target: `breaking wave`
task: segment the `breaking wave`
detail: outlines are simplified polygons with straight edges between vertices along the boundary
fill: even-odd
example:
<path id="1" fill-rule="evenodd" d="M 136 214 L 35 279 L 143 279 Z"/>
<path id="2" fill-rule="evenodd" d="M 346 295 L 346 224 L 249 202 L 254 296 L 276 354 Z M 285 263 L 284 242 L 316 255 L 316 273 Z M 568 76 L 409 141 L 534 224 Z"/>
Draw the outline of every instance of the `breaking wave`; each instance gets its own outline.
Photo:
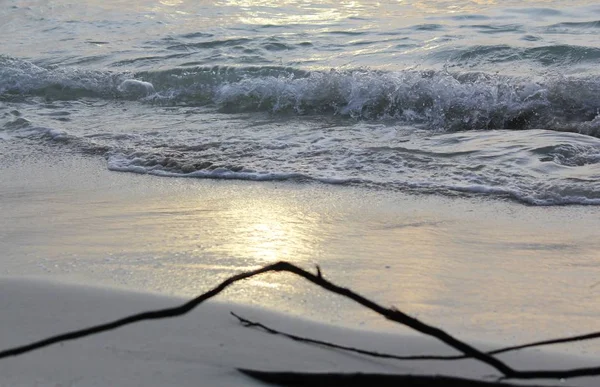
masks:
<path id="1" fill-rule="evenodd" d="M 255 112 L 289 115 L 333 115 L 366 121 L 379 120 L 395 121 L 442 131 L 453 131 L 479 129 L 525 129 L 540 128 L 600 136 L 600 81 L 593 76 L 581 77 L 556 75 L 539 77 L 519 77 L 478 72 L 452 73 L 445 71 L 415 71 L 411 70 L 387 72 L 364 69 L 319 71 L 308 71 L 283 67 L 203 67 L 134 73 L 88 70 L 73 68 L 45 68 L 23 60 L 0 56 L 0 100 L 13 100 L 30 96 L 39 96 L 51 99 L 75 99 L 87 97 L 134 100 L 168 105 L 209 106 L 226 113 Z"/>

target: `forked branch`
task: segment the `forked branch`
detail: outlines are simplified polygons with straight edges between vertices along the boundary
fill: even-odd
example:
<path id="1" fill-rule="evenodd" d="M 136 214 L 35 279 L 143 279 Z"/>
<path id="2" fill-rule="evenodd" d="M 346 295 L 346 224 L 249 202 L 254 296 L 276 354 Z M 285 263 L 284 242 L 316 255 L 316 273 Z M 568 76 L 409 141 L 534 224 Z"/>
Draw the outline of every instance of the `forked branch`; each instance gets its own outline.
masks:
<path id="1" fill-rule="evenodd" d="M 600 367 L 581 368 L 561 371 L 548 370 L 530 371 L 522 371 L 516 370 L 493 356 L 485 353 L 466 343 L 456 338 L 439 328 L 429 325 L 394 308 L 386 308 L 346 288 L 340 287 L 325 279 L 319 270 L 316 275 L 287 262 L 278 262 L 258 269 L 241 273 L 228 278 L 212 289 L 201 295 L 177 307 L 156 310 L 136 314 L 110 322 L 79 330 L 69 332 L 48 338 L 22 346 L 9 349 L 0 352 L 0 359 L 25 353 L 57 343 L 75 339 L 111 330 L 141 321 L 168 318 L 184 315 L 205 301 L 217 295 L 231 285 L 242 280 L 269 272 L 288 272 L 301 277 L 324 289 L 350 299 L 384 317 L 390 320 L 409 327 L 421 333 L 434 337 L 467 356 L 478 360 L 494 368 L 507 378 L 531 379 L 536 378 L 565 378 L 600 375 Z"/>

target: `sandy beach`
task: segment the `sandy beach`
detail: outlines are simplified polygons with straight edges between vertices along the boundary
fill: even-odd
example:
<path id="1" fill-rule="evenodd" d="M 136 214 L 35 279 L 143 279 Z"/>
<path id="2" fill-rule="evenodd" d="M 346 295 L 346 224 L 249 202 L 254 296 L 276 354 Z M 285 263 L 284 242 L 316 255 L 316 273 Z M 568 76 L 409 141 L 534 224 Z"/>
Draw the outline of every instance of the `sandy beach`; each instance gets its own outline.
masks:
<path id="1" fill-rule="evenodd" d="M 202 294 L 232 276 L 283 261 L 324 278 L 381 304 L 388 318 L 402 315 L 405 322 L 423 321 L 484 350 L 599 331 L 600 283 L 600 8 L 597 0 L 412 0 L 218 1 L 154 0 L 4 0 L 0 14 L 0 386 L 204 386 L 259 385 L 235 370 L 240 367 L 276 371 L 436 374 L 477 378 L 477 386 L 514 373 L 508 366 L 487 367 L 472 361 L 388 361 L 296 342 L 244 326 L 229 314 L 230 310 L 276 329 L 345 345 L 400 355 L 454 353 L 445 347 L 287 272 L 270 272 L 238 282 L 185 317 L 141 323 L 3 360 L 4 349 L 148 309 L 170 307 Z M 600 339 L 500 354 L 500 358 L 519 370 L 600 366 Z M 588 387 L 600 385 L 598 377 L 525 382 Z M 465 346 L 461 350 L 492 365 L 497 361 Z"/>
<path id="2" fill-rule="evenodd" d="M 597 329 L 599 269 L 597 259 L 598 208 L 594 207 L 530 207 L 508 201 L 373 192 L 345 187 L 164 178 L 108 172 L 102 159 L 77 156 L 59 157 L 44 152 L 34 159 L 21 159 L 5 150 L 2 156 L 0 233 L 2 288 L 2 348 L 149 308 L 170 305 L 185 297 L 196 296 L 232 274 L 280 260 L 289 260 L 309 269 L 319 264 L 325 276 L 385 305 L 391 305 L 465 339 L 488 343 L 489 347 L 583 333 Z M 320 348 L 312 348 L 241 327 L 228 313 L 232 305 L 204 305 L 190 317 L 157 323 L 146 323 L 2 362 L 2 385 L 108 385 L 188 385 L 202 377 L 214 377 L 210 385 L 251 385 L 250 381 L 232 370 L 236 367 L 287 369 L 300 363 L 305 371 L 331 371 L 400 372 L 424 366 L 375 361 Z M 233 287 L 217 300 L 234 303 L 263 323 L 273 322 L 281 328 L 295 327 L 308 335 L 323 333 L 324 338 L 349 339 L 394 352 L 397 348 L 384 333 L 398 335 L 403 353 L 439 350 L 375 315 L 290 275 L 269 274 Z M 591 341 L 524 353 L 525 364 L 593 365 L 600 346 Z M 460 376 L 488 376 L 489 368 L 449 362 L 424 369 Z M 580 378 L 574 385 L 593 385 Z M 360 328 L 361 334 L 345 331 Z"/>

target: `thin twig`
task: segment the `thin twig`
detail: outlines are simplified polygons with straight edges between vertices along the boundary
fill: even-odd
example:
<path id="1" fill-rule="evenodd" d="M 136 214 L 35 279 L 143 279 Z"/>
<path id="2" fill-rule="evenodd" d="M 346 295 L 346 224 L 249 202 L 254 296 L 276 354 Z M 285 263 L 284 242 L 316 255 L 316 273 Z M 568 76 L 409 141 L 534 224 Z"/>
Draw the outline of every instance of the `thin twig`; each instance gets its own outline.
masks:
<path id="1" fill-rule="evenodd" d="M 229 313 L 237 318 L 244 327 L 257 327 L 271 334 L 283 336 L 295 341 L 309 343 L 360 354 L 378 358 L 382 358 L 400 360 L 450 360 L 467 359 L 467 357 L 463 355 L 445 356 L 431 356 L 427 355 L 423 356 L 402 356 L 377 352 L 351 347 L 336 344 L 329 342 L 303 337 L 279 331 L 271 328 L 261 323 L 254 322 L 246 319 L 232 312 Z"/>
<path id="2" fill-rule="evenodd" d="M 261 323 L 255 322 L 242 317 L 232 312 L 229 313 L 237 318 L 244 327 L 257 327 L 271 334 L 284 336 L 296 341 L 305 342 L 362 354 L 374 357 L 402 360 L 460 360 L 469 359 L 469 356 L 461 355 L 430 355 L 402 356 L 365 350 L 357 348 L 345 346 L 333 343 L 295 335 L 274 329 Z M 485 352 L 489 355 L 493 355 L 515 351 L 527 348 L 537 347 L 554 344 L 588 340 L 600 337 L 600 333 L 589 334 L 565 338 L 541 341 L 501 348 Z"/>
<path id="3" fill-rule="evenodd" d="M 600 338 L 600 331 L 591 333 L 575 336 L 563 338 L 553 339 L 534 342 L 502 348 L 487 353 L 489 354 L 499 354 L 522 349 L 557 344 L 567 343 L 580 341 L 584 341 L 593 339 Z"/>

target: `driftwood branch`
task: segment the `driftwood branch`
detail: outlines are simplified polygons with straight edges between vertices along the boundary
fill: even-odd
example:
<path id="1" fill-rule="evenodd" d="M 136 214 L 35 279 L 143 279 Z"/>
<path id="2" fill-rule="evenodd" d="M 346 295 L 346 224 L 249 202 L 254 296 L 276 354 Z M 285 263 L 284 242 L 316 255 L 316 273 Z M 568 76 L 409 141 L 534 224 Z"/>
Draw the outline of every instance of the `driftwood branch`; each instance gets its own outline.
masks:
<path id="1" fill-rule="evenodd" d="M 569 378 L 583 376 L 595 376 L 600 375 L 600 367 L 579 368 L 567 370 L 542 370 L 522 371 L 514 369 L 502 361 L 456 338 L 439 328 L 429 325 L 394 308 L 386 308 L 348 289 L 336 285 L 322 277 L 319 273 L 313 274 L 287 262 L 279 262 L 254 270 L 241 273 L 228 278 L 212 289 L 201 295 L 177 307 L 144 312 L 103 324 L 54 336 L 22 346 L 8 349 L 0 352 L 0 359 L 25 353 L 57 343 L 75 339 L 111 330 L 141 321 L 168 318 L 184 315 L 205 301 L 217 295 L 234 283 L 268 272 L 288 272 L 299 276 L 324 289 L 350 299 L 384 317 L 390 320 L 409 327 L 421 333 L 434 337 L 460 352 L 494 368 L 506 378 L 531 379 L 538 378 Z"/>
<path id="2" fill-rule="evenodd" d="M 269 384 L 281 386 L 308 387 L 364 387 L 368 386 L 389 387 L 421 387 L 425 386 L 432 387 L 523 387 L 523 385 L 508 384 L 503 382 L 485 381 L 454 377 L 435 375 L 411 375 L 355 373 L 316 373 L 282 372 L 261 371 L 244 369 L 237 369 L 242 373 L 253 378 Z M 533 385 L 528 384 L 527 387 L 552 387 L 548 386 Z"/>

